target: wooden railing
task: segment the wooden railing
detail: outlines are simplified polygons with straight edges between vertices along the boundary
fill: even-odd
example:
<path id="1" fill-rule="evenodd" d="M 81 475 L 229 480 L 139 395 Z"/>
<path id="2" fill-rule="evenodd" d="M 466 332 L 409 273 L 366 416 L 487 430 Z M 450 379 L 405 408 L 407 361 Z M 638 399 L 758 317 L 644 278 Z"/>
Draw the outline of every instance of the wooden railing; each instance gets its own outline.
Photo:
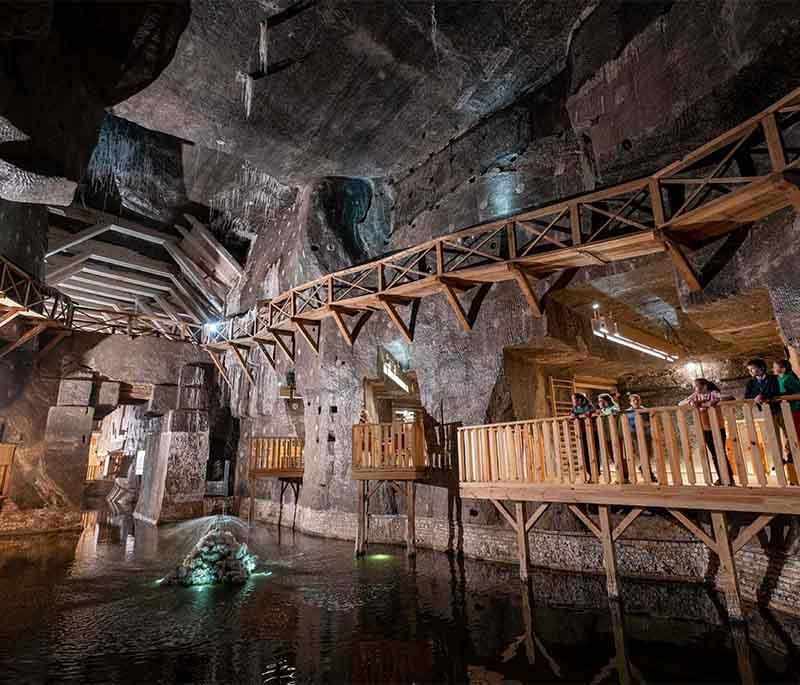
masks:
<path id="1" fill-rule="evenodd" d="M 250 439 L 250 476 L 302 476 L 304 468 L 303 454 L 304 440 L 298 437 L 255 437 Z"/>
<path id="2" fill-rule="evenodd" d="M 432 424 L 428 427 L 419 422 L 411 423 L 394 422 L 378 424 L 357 424 L 353 426 L 353 474 L 367 470 L 376 471 L 384 470 L 398 472 L 405 470 L 418 473 L 432 469 L 439 470 L 450 470 L 455 460 L 458 423 Z"/>
<path id="3" fill-rule="evenodd" d="M 10 489 L 11 473 L 16 446 L 15 444 L 5 443 L 0 443 L 0 499 L 7 497 Z"/>
<path id="4" fill-rule="evenodd" d="M 427 469 L 427 463 L 423 425 L 419 422 L 409 423 L 394 422 L 378 424 L 357 424 L 353 426 L 353 470 L 368 469 Z"/>
<path id="5" fill-rule="evenodd" d="M 759 406 L 752 401 L 723 402 L 707 412 L 709 430 L 705 433 L 699 409 L 689 406 L 659 407 L 580 421 L 569 418 L 554 418 L 458 428 L 460 483 L 512 482 L 536 484 L 582 484 L 676 486 L 714 485 L 757 487 L 785 487 L 799 484 L 794 465 L 800 464 L 800 446 L 789 400 L 785 400 Z M 711 455 L 707 442 L 713 445 L 718 460 Z M 790 455 L 793 464 L 783 461 Z"/>

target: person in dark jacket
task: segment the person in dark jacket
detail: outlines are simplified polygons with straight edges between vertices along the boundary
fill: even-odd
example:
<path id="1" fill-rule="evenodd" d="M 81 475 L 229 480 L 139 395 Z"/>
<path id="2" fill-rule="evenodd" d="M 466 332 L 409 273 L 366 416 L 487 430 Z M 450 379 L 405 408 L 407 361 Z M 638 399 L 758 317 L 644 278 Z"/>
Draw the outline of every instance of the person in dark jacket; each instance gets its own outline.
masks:
<path id="1" fill-rule="evenodd" d="M 774 374 L 768 373 L 766 362 L 762 358 L 751 359 L 747 364 L 747 370 L 751 377 L 746 385 L 745 394 L 745 399 L 753 399 L 759 405 L 775 399 L 780 395 L 780 388 L 778 379 Z M 773 402 L 770 407 L 774 415 L 780 413 L 780 408 L 779 403 Z"/>

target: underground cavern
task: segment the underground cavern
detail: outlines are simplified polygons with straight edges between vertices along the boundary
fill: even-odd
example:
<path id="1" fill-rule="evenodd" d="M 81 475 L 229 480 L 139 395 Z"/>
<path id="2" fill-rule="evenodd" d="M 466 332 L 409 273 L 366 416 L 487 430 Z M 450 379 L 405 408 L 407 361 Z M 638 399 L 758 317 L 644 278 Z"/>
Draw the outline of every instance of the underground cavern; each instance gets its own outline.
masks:
<path id="1" fill-rule="evenodd" d="M 800 4 L 786 0 L 497 0 L 493 2 L 297 0 L 7 1 L 0 3 L 0 605 L 0 679 L 16 682 L 716 682 L 797 682 L 800 641 L 800 247 Z"/>

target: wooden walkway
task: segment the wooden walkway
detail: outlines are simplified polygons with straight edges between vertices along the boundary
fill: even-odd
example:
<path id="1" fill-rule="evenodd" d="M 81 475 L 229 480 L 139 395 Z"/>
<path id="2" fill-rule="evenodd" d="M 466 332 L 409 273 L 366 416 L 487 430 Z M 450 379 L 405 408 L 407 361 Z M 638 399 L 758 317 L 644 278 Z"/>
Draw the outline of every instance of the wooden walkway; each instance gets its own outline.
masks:
<path id="1" fill-rule="evenodd" d="M 528 533 L 552 503 L 564 504 L 602 544 L 610 597 L 619 594 L 614 543 L 646 508 L 666 511 L 718 555 L 726 575 L 728 606 L 733 616 L 742 615 L 734 555 L 779 514 L 800 515 L 800 490 L 794 464 L 800 464 L 800 445 L 788 399 L 768 405 L 758 405 L 751 401 L 724 402 L 708 413 L 710 433 L 704 432 L 699 410 L 693 407 L 662 407 L 584 421 L 556 418 L 459 428 L 459 487 L 461 498 L 490 500 L 517 533 L 521 578 L 528 578 Z M 729 513 L 754 514 L 752 522 L 733 536 L 729 522 Z M 689 512 L 709 512 L 713 531 L 708 533 Z M 610 508 L 629 508 L 626 516 L 613 526 Z M 711 456 L 706 442 L 712 443 L 719 460 Z M 535 504 L 533 513 L 526 512 L 526 502 Z M 590 506 L 599 512 L 597 521 L 589 512 Z"/>
<path id="2" fill-rule="evenodd" d="M 450 495 L 450 508 L 454 507 L 457 490 L 455 475 L 456 439 L 459 423 L 432 424 L 426 434 L 426 427 L 421 422 L 409 423 L 394 422 L 379 424 L 360 423 L 353 426 L 353 450 L 352 477 L 357 483 L 357 532 L 355 548 L 356 557 L 366 553 L 369 525 L 369 502 L 382 486 L 391 487 L 399 495 L 405 496 L 407 510 L 406 541 L 408 557 L 416 554 L 415 516 L 416 508 L 416 484 L 420 483 L 447 488 Z"/>
<path id="3" fill-rule="evenodd" d="M 294 362 L 296 332 L 316 355 L 319 351 L 321 321 L 331 318 L 346 344 L 353 345 L 367 320 L 376 312 L 383 312 L 409 342 L 414 338 L 417 311 L 422 297 L 444 294 L 462 328 L 471 330 L 487 292 L 496 282 L 513 281 L 521 288 L 533 316 L 542 314 L 534 286 L 536 280 L 563 269 L 598 265 L 666 251 L 692 291 L 702 290 L 703 282 L 683 253 L 683 246 L 695 246 L 789 206 L 800 207 L 800 146 L 786 143 L 800 132 L 800 88 L 772 106 L 653 175 L 438 237 L 372 262 L 329 274 L 291 289 L 273 299 L 259 303 L 252 311 L 229 319 L 204 334 L 204 345 L 221 369 L 217 354 L 231 350 L 249 383 L 254 383 L 247 356 L 252 351 L 274 366 L 277 353 Z"/>
<path id="4" fill-rule="evenodd" d="M 278 526 L 281 525 L 284 495 L 288 487 L 292 488 L 295 503 L 292 527 L 295 527 L 297 507 L 304 474 L 304 439 L 296 437 L 272 436 L 268 437 L 254 437 L 250 439 L 250 457 L 248 465 L 248 477 L 250 484 L 250 498 L 249 521 L 255 521 L 255 483 L 258 478 L 277 478 L 281 484 L 280 503 Z"/>

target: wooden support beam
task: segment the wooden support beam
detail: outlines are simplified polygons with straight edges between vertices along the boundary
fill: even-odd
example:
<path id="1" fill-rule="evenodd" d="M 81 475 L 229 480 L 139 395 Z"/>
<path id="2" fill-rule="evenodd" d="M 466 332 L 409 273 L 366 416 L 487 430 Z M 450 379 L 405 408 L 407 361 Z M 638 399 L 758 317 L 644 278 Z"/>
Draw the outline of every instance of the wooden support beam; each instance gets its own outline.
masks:
<path id="1" fill-rule="evenodd" d="M 469 311 L 466 311 L 460 301 L 455 291 L 452 279 L 443 277 L 438 277 L 441 288 L 447 298 L 460 325 L 465 332 L 471 331 L 477 318 L 480 308 L 493 283 L 480 283 L 477 290 L 473 296 L 470 306 Z"/>
<path id="2" fill-rule="evenodd" d="M 277 365 L 274 352 L 276 343 L 276 341 L 257 338 L 254 337 L 253 340 L 267 362 L 272 368 L 273 370 L 277 370 Z M 267 348 L 267 344 L 273 344 L 273 352 L 271 355 Z"/>
<path id="3" fill-rule="evenodd" d="M 523 582 L 527 582 L 529 577 L 529 543 L 527 533 L 525 513 L 525 504 L 521 502 L 515 502 L 515 530 L 517 534 L 517 543 L 520 566 L 520 578 Z"/>
<path id="4" fill-rule="evenodd" d="M 509 269 L 513 275 L 515 281 L 524 295 L 528 306 L 529 312 L 534 318 L 538 318 L 542 316 L 542 312 L 540 302 L 536 295 L 533 287 L 523 269 L 517 264 L 509 264 Z"/>
<path id="5" fill-rule="evenodd" d="M 66 338 L 72 335 L 72 330 L 59 330 L 49 342 L 42 348 L 38 352 L 35 358 L 37 362 L 45 356 Z"/>
<path id="6" fill-rule="evenodd" d="M 414 480 L 408 480 L 406 486 L 407 490 L 406 499 L 407 510 L 406 525 L 406 549 L 408 557 L 416 557 L 415 526 L 415 506 L 416 484 Z"/>
<path id="7" fill-rule="evenodd" d="M 45 321 L 37 324 L 23 334 L 16 340 L 8 344 L 1 349 L 0 350 L 0 358 L 4 357 L 11 352 L 24 344 L 33 338 L 37 336 L 43 331 L 51 325 L 49 321 Z"/>
<path id="8" fill-rule="evenodd" d="M 717 553 L 717 543 L 700 528 L 686 517 L 682 512 L 674 509 L 668 509 L 669 513 L 679 521 L 685 528 L 708 546 L 713 552 Z"/>
<path id="9" fill-rule="evenodd" d="M 337 327 L 344 340 L 348 346 L 352 347 L 360 332 L 367 321 L 373 315 L 373 310 L 368 310 L 361 312 L 357 322 L 353 327 L 352 331 L 349 330 L 343 318 L 342 314 L 351 314 L 345 308 L 337 306 L 328 306 L 331 312 Z"/>
<path id="10" fill-rule="evenodd" d="M 609 506 L 601 504 L 598 508 L 600 524 L 600 537 L 603 549 L 603 557 L 607 583 L 607 590 L 609 598 L 614 600 L 619 599 L 620 595 L 619 580 L 613 534 L 611 523 Z"/>
<path id="11" fill-rule="evenodd" d="M 786 165 L 786 160 L 780 131 L 777 125 L 776 114 L 768 114 L 762 121 L 762 125 L 773 171 L 781 171 Z"/>
<path id="12" fill-rule="evenodd" d="M 84 242 L 111 229 L 111 223 L 103 221 L 74 234 L 68 234 L 60 239 L 53 241 L 49 241 L 48 249 L 45 254 L 46 258 L 54 255 L 65 250 L 70 250 Z"/>
<path id="13" fill-rule="evenodd" d="M 296 354 L 296 346 L 294 333 L 295 332 L 277 328 L 268 328 L 269 332 L 273 334 L 275 341 L 277 345 L 285 355 L 290 362 L 294 363 Z M 291 340 L 291 349 L 285 342 L 284 338 Z"/>
<path id="14" fill-rule="evenodd" d="M 724 582 L 729 615 L 734 620 L 740 621 L 744 619 L 741 603 L 741 598 L 738 579 L 733 552 L 727 526 L 727 515 L 723 512 L 712 511 L 711 515 L 716 541 L 717 553 L 725 573 Z"/>
<path id="15" fill-rule="evenodd" d="M 233 386 L 230 379 L 227 374 L 223 365 L 216 352 L 210 348 L 206 347 L 205 349 L 211 358 L 214 365 L 217 369 L 223 379 L 232 391 L 233 390 Z"/>
<path id="16" fill-rule="evenodd" d="M 229 343 L 227 348 L 232 351 L 237 362 L 244 374 L 246 379 L 251 386 L 255 385 L 255 381 L 240 350 L 237 345 Z"/>
<path id="17" fill-rule="evenodd" d="M 0 316 L 0 328 L 2 328 L 6 325 L 10 323 L 20 315 L 25 309 L 21 307 L 15 307 L 17 308 L 12 308 L 4 312 L 2 316 Z"/>
<path id="18" fill-rule="evenodd" d="M 624 534 L 627 529 L 638 517 L 643 512 L 643 508 L 634 507 L 616 527 L 613 532 L 613 538 L 615 541 Z"/>
<path id="19" fill-rule="evenodd" d="M 601 539 L 602 535 L 601 531 L 593 521 L 576 505 L 568 505 L 568 509 L 599 539 Z"/>
<path id="20" fill-rule="evenodd" d="M 501 502 L 495 499 L 490 499 L 499 512 L 506 520 L 512 528 L 512 529 L 516 530 L 516 522 L 514 518 L 511 514 Z"/>
<path id="21" fill-rule="evenodd" d="M 366 551 L 366 532 L 368 512 L 367 507 L 367 491 L 368 481 L 364 480 L 360 480 L 356 482 L 357 496 L 357 529 L 355 543 L 355 555 L 357 558 L 363 556 Z"/>
<path id="22" fill-rule="evenodd" d="M 698 274 L 683 252 L 680 246 L 673 240 L 669 237 L 663 235 L 663 243 L 676 269 L 683 279 L 691 292 L 697 292 L 701 291 L 703 287 Z"/>
<path id="23" fill-rule="evenodd" d="M 759 516 L 738 535 L 732 545 L 732 551 L 734 554 L 740 550 L 756 535 L 776 517 L 772 514 L 765 514 Z"/>
<path id="24" fill-rule="evenodd" d="M 319 356 L 320 350 L 320 342 L 321 326 L 319 322 L 301 318 L 302 317 L 293 317 L 291 320 L 295 325 L 298 332 L 308 345 L 316 356 Z M 316 336 L 312 337 L 311 333 L 309 332 L 308 327 L 314 328 L 316 332 Z"/>
<path id="25" fill-rule="evenodd" d="M 527 533 L 530 529 L 534 526 L 549 507 L 549 503 L 542 503 L 536 510 L 528 519 L 525 524 L 525 529 Z"/>
<path id="26" fill-rule="evenodd" d="M 390 296 L 378 295 L 378 299 L 392 322 L 401 334 L 409 343 L 413 342 L 416 320 L 420 302 L 420 298 L 414 298 L 410 300 L 400 301 Z M 396 308 L 396 304 L 410 304 L 411 307 L 410 320 L 408 324 L 405 323 Z"/>

